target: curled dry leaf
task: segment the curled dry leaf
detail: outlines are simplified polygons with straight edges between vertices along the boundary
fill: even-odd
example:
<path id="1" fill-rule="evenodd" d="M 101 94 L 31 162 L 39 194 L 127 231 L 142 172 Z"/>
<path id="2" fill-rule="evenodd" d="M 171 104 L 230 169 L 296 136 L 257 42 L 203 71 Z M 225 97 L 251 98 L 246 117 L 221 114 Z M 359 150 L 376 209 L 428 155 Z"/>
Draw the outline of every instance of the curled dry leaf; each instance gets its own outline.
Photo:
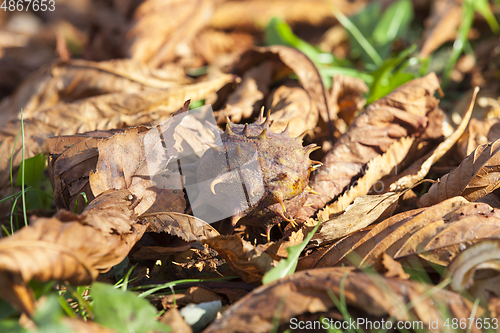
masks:
<path id="1" fill-rule="evenodd" d="M 450 197 L 460 195 L 470 201 L 475 201 L 496 190 L 500 185 L 500 139 L 495 142 L 479 146 L 476 150 L 460 163 L 460 165 L 449 173 L 440 178 L 438 182 L 432 185 L 428 192 L 422 196 L 421 201 L 422 205 L 429 206 L 442 201 Z"/>
<path id="2" fill-rule="evenodd" d="M 498 283 L 500 280 L 500 265 L 499 261 L 500 257 L 500 239 L 491 239 L 479 242 L 471 246 L 458 254 L 448 267 L 445 277 L 451 278 L 451 288 L 458 292 L 469 291 L 474 298 L 480 298 L 486 305 L 492 296 L 499 297 Z"/>
<path id="3" fill-rule="evenodd" d="M 351 125 L 357 115 L 358 112 L 362 110 L 366 102 L 364 96 L 369 90 L 365 82 L 361 79 L 338 74 L 333 77 L 332 84 L 330 91 L 330 111 L 332 114 L 336 114 L 339 119 L 336 122 L 336 129 L 342 134 L 344 134 L 346 129 Z"/>
<path id="4" fill-rule="evenodd" d="M 299 272 L 258 288 L 247 295 L 227 310 L 222 317 L 213 322 L 205 331 L 206 333 L 219 332 L 270 332 L 276 325 L 290 328 L 290 319 L 308 313 L 328 313 L 338 311 L 332 299 L 344 297 L 347 305 L 359 309 L 362 313 L 360 317 L 374 316 L 378 319 L 392 317 L 399 321 L 412 320 L 421 320 L 430 332 L 442 332 L 443 325 L 436 330 L 428 326 L 430 318 L 438 319 L 441 326 L 447 318 L 463 319 L 470 317 L 474 306 L 470 301 L 453 292 L 442 290 L 431 290 L 431 286 L 413 281 L 382 277 L 376 274 L 365 273 L 347 268 L 327 268 Z M 480 317 L 485 311 L 479 307 L 476 316 Z M 437 304 L 446 305 L 445 309 L 439 308 Z"/>
<path id="5" fill-rule="evenodd" d="M 25 81 L 7 101 L 0 105 L 0 122 L 5 123 L 18 117 L 18 113 L 23 109 L 24 117 L 28 118 L 35 114 L 37 110 L 51 107 L 63 101 L 66 103 L 93 96 L 118 92 L 129 93 L 136 93 L 148 89 L 164 90 L 191 82 L 183 77 L 173 76 L 167 71 L 151 69 L 132 60 L 115 60 L 103 62 L 95 62 L 83 60 L 72 60 L 68 62 L 57 62 L 38 71 Z"/>
<path id="6" fill-rule="evenodd" d="M 51 124 L 58 124 L 58 134 L 72 134 L 85 131 L 113 129 L 152 123 L 166 118 L 177 110 L 188 99 L 195 101 L 203 99 L 227 84 L 234 81 L 235 77 L 231 75 L 217 75 L 213 78 L 192 84 L 165 90 L 150 89 L 135 93 L 112 93 L 84 99 L 74 103 L 60 103 L 54 107 L 39 109 L 32 115 L 32 119 Z"/>
<path id="7" fill-rule="evenodd" d="M 93 200 L 94 196 L 90 188 L 89 181 L 89 175 L 90 171 L 95 170 L 98 158 L 97 144 L 101 140 L 114 134 L 114 131 L 96 131 L 85 133 L 79 135 L 54 137 L 47 140 L 49 155 L 48 170 L 54 194 L 54 201 L 58 209 L 73 210 L 78 199 L 77 213 L 81 213 L 87 206 L 83 197 L 78 198 L 83 191 L 85 193 L 89 202 Z"/>
<path id="8" fill-rule="evenodd" d="M 141 219 L 145 219 L 149 224 L 148 231 L 159 232 L 165 232 L 179 237 L 188 242 L 195 241 L 200 241 L 218 236 L 219 236 L 219 232 L 209 224 L 202 220 L 193 216 L 174 212 L 161 212 L 157 213 L 142 214 Z"/>
<path id="9" fill-rule="evenodd" d="M 456 37 L 458 29 L 460 25 L 462 17 L 462 1 L 458 0 L 440 0 L 432 2 L 431 16 L 427 20 L 423 38 L 424 41 L 420 53 L 420 57 L 427 57 L 443 44 L 448 41 L 452 40 Z"/>
<path id="10" fill-rule="evenodd" d="M 229 236 L 219 236 L 207 239 L 202 243 L 207 244 L 218 252 L 226 261 L 234 272 L 238 274 L 245 282 L 260 282 L 264 274 L 269 270 L 274 267 L 275 263 L 272 257 L 265 252 L 269 245 L 260 245 L 254 246 L 237 235 L 231 235 Z"/>
<path id="11" fill-rule="evenodd" d="M 439 82 L 435 74 L 432 73 L 424 77 L 413 80 L 399 87 L 385 97 L 378 100 L 371 104 L 364 113 L 357 117 L 346 133 L 338 139 L 334 146 L 323 159 L 323 166 L 312 175 L 311 182 L 313 189 L 321 195 L 311 197 L 312 211 L 322 207 L 328 202 L 343 192 L 353 179 L 361 174 L 362 170 L 370 160 L 386 152 L 393 143 L 404 137 L 417 137 L 424 132 L 428 124 L 427 114 L 437 108 L 438 100 L 433 97 L 435 91 L 439 89 Z"/>
<path id="12" fill-rule="evenodd" d="M 296 137 L 300 135 L 304 132 L 315 127 L 318 121 L 319 115 L 318 111 L 311 97 L 304 88 L 300 87 L 296 81 L 290 81 L 278 87 L 269 95 L 267 105 L 271 112 L 271 119 L 273 122 L 269 128 L 275 132 L 281 132 L 288 127 L 288 131 L 291 137 Z"/>
<path id="13" fill-rule="evenodd" d="M 278 59 L 298 76 L 303 88 L 307 91 L 314 103 L 322 118 L 323 118 L 327 124 L 329 119 L 335 119 L 335 115 L 331 114 L 329 110 L 328 95 L 324 86 L 322 78 L 313 62 L 303 53 L 295 49 L 279 45 L 264 47 L 257 47 L 242 54 L 240 58 L 232 68 L 232 72 L 240 76 L 249 69 L 266 60 Z"/>
<path id="14" fill-rule="evenodd" d="M 263 104 L 264 97 L 268 94 L 270 85 L 273 77 L 273 70 L 275 66 L 273 61 L 268 60 L 251 68 L 243 74 L 241 82 L 235 90 L 228 96 L 225 107 L 218 113 L 218 122 L 225 122 L 227 116 L 234 122 L 240 122 L 242 118 L 250 118 L 254 112 L 258 112 Z"/>
<path id="15" fill-rule="evenodd" d="M 88 284 L 101 272 L 105 272 L 123 260 L 133 245 L 141 238 L 148 225 L 138 222 L 132 208 L 137 204 L 137 199 L 128 190 L 106 191 L 97 197 L 81 215 L 74 215 L 66 211 L 61 211 L 53 218 L 38 218 L 33 221 L 32 226 L 23 228 L 10 237 L 0 240 L 0 273 L 2 285 L 0 289 L 1 296 L 11 300 L 15 298 L 29 281 L 33 279 L 38 281 L 61 280 L 75 285 Z M 16 302 L 22 309 L 30 309 L 29 304 Z"/>
<path id="16" fill-rule="evenodd" d="M 128 189 L 139 199 L 139 203 L 135 208 L 135 212 L 139 215 L 146 213 L 170 211 L 175 212 L 184 212 L 186 205 L 180 175 L 166 169 L 159 175 L 171 159 L 176 156 L 177 151 L 173 148 L 173 142 L 157 134 L 162 129 L 143 127 L 134 127 L 98 143 L 99 156 L 96 171 L 90 173 L 90 186 L 95 196 L 109 189 Z M 158 176 L 163 178 L 160 186 L 153 179 Z"/>
<path id="17" fill-rule="evenodd" d="M 214 9 L 215 1 L 211 0 L 179 1 L 148 0 L 144 2 L 135 10 L 134 17 L 134 22 L 126 37 L 128 42 L 126 47 L 127 52 L 132 58 L 143 63 L 147 64 L 151 67 L 160 67 L 164 64 L 168 63 L 183 55 L 182 51 L 186 48 L 186 44 L 195 37 L 198 31 L 208 23 Z M 172 19 L 164 19 L 169 16 Z"/>

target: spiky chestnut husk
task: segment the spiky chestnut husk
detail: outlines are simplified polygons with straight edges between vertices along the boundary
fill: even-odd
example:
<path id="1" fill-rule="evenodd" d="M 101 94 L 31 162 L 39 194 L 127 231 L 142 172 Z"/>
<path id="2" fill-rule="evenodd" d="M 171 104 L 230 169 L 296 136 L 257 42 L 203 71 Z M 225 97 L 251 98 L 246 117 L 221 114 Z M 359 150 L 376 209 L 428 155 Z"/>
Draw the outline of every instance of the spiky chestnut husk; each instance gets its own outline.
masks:
<path id="1" fill-rule="evenodd" d="M 309 160 L 309 153 L 318 148 L 314 143 L 304 148 L 302 144 L 303 134 L 296 138 L 290 137 L 287 129 L 280 133 L 272 132 L 269 128 L 271 121 L 268 114 L 265 119 L 262 113 L 255 123 L 242 125 L 232 123 L 228 120 L 225 132 L 221 133 L 221 142 L 211 145 L 197 164 L 197 182 L 201 184 L 198 198 L 192 206 L 197 207 L 204 205 L 214 206 L 223 211 L 227 216 L 231 216 L 233 226 L 239 224 L 267 227 L 268 233 L 272 226 L 285 220 L 293 223 L 293 217 L 298 210 L 305 203 L 306 197 L 305 193 L 309 180 L 310 173 L 321 163 Z"/>

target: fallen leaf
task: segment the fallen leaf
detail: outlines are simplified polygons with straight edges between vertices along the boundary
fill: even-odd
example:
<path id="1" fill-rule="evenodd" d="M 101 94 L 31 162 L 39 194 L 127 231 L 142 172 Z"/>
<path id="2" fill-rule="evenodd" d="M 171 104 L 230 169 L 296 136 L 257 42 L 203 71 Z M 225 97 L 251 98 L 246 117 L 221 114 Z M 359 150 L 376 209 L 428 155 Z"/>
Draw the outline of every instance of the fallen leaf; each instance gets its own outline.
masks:
<path id="1" fill-rule="evenodd" d="M 162 212 L 184 212 L 186 205 L 180 175 L 165 169 L 161 184 L 157 184 L 154 179 L 175 155 L 176 151 L 173 146 L 172 141 L 165 140 L 165 148 L 156 128 L 134 127 L 98 143 L 99 158 L 97 164 L 96 171 L 90 173 L 89 180 L 94 197 L 109 189 L 128 189 L 139 199 L 139 203 L 134 209 L 137 215 L 141 215 L 145 213 Z"/>
<path id="2" fill-rule="evenodd" d="M 405 280 L 409 279 L 410 275 L 404 271 L 404 270 L 401 264 L 393 259 L 393 258 L 385 253 L 383 253 L 381 259 L 381 263 L 380 267 L 382 271 L 381 273 L 385 275 L 384 276 L 389 278 L 394 277 L 399 278 Z"/>
<path id="3" fill-rule="evenodd" d="M 228 96 L 225 107 L 218 112 L 218 122 L 225 122 L 227 116 L 232 122 L 240 122 L 242 118 L 250 118 L 254 113 L 259 111 L 264 103 L 263 101 L 265 96 L 269 93 L 269 86 L 273 77 L 273 67 L 275 67 L 272 61 L 265 61 L 251 68 L 243 74 L 241 81 L 235 90 Z"/>
<path id="4" fill-rule="evenodd" d="M 314 128 L 318 122 L 319 114 L 311 97 L 304 88 L 300 87 L 296 81 L 290 81 L 276 88 L 268 97 L 267 107 L 272 111 L 270 117 L 273 122 L 270 127 L 271 130 L 278 133 L 288 128 L 288 132 L 291 137 L 297 137 L 306 131 Z"/>
<path id="5" fill-rule="evenodd" d="M 56 62 L 46 68 L 42 68 L 20 86 L 7 102 L 0 105 L 0 122 L 5 123 L 17 117 L 22 108 L 25 118 L 29 118 L 36 113 L 38 109 L 43 109 L 54 106 L 58 103 L 63 102 L 67 103 L 94 96 L 117 92 L 128 93 L 137 93 L 147 89 L 163 90 L 189 83 L 189 79 L 172 75 L 167 71 L 151 69 L 132 60 L 115 60 L 103 62 L 95 62 L 83 60 L 73 60 L 69 62 Z"/>
<path id="6" fill-rule="evenodd" d="M 240 76 L 249 69 L 266 60 L 273 59 L 279 59 L 284 65 L 288 67 L 298 76 L 303 88 L 307 91 L 324 121 L 328 124 L 330 119 L 335 119 L 335 115 L 330 113 L 329 108 L 328 95 L 324 86 L 322 78 L 313 62 L 303 53 L 295 49 L 279 45 L 264 47 L 256 47 L 242 54 L 239 60 L 233 65 L 232 72 Z"/>
<path id="7" fill-rule="evenodd" d="M 386 152 L 393 143 L 404 137 L 417 137 L 423 133 L 428 124 L 426 114 L 437 108 L 438 100 L 432 96 L 439 87 L 439 82 L 435 74 L 432 73 L 424 77 L 413 80 L 399 87 L 387 96 L 376 101 L 369 106 L 365 112 L 358 116 L 347 132 L 337 140 L 334 146 L 323 159 L 323 165 L 316 172 L 312 174 L 310 182 L 314 190 L 320 194 L 315 200 L 313 207 L 317 209 L 322 207 L 328 202 L 346 190 L 353 179 L 361 174 L 362 170 L 370 160 Z"/>
<path id="8" fill-rule="evenodd" d="M 75 285 L 88 284 L 97 277 L 100 272 L 105 272 L 123 260 L 131 248 L 142 236 L 148 224 L 141 224 L 137 219 L 133 211 L 133 206 L 137 204 L 137 199 L 127 190 L 107 191 L 97 197 L 81 215 L 75 215 L 62 210 L 53 218 L 36 218 L 29 227 L 25 227 L 11 236 L 0 240 L 0 273 L 2 283 L 10 282 L 23 288 L 31 280 L 43 281 L 58 280 L 66 281 Z M 23 294 L 7 284 L 0 289 L 3 298 L 12 299 L 12 295 Z M 19 305 L 24 309 L 30 309 L 29 305 Z"/>
<path id="9" fill-rule="evenodd" d="M 352 124 L 356 117 L 358 112 L 362 110 L 366 102 L 364 96 L 369 90 L 364 81 L 361 79 L 338 74 L 332 78 L 332 85 L 330 89 L 330 110 L 332 114 L 336 114 L 338 118 L 342 120 L 344 128 L 341 128 L 340 124 L 336 124 L 337 129 L 340 130 L 340 134 L 344 134 L 346 129 Z"/>
<path id="10" fill-rule="evenodd" d="M 193 216 L 174 212 L 160 212 L 141 215 L 141 219 L 145 219 L 149 223 L 149 227 L 148 231 L 159 232 L 165 232 L 179 237 L 188 242 L 195 241 L 200 241 L 218 236 L 219 236 L 219 232 L 209 224 L 200 219 Z"/>
<path id="11" fill-rule="evenodd" d="M 89 202 L 94 199 L 88 180 L 90 171 L 95 169 L 98 158 L 97 144 L 101 140 L 112 135 L 115 132 L 97 131 L 79 135 L 54 137 L 47 140 L 49 155 L 48 171 L 54 194 L 54 200 L 55 204 L 58 209 L 74 210 L 78 200 L 77 213 L 81 213 L 87 205 L 83 197 L 79 194 L 84 192 Z"/>
<path id="12" fill-rule="evenodd" d="M 160 321 L 161 323 L 168 324 L 171 328 L 173 332 L 180 333 L 191 333 L 193 332 L 190 326 L 187 324 L 177 308 L 172 308 L 167 311 L 161 316 Z"/>
<path id="13" fill-rule="evenodd" d="M 147 64 L 151 67 L 160 67 L 164 64 L 172 61 L 177 57 L 183 56 L 182 52 L 188 42 L 195 37 L 197 32 L 207 24 L 211 16 L 214 9 L 215 2 L 211 0 L 181 1 L 171 1 L 167 2 L 160 0 L 149 0 L 142 3 L 135 11 L 133 24 L 126 36 L 127 42 L 126 49 L 131 58 L 143 63 Z M 166 15 L 172 19 L 165 20 Z M 150 31 L 155 31 L 154 35 Z"/>
<path id="14" fill-rule="evenodd" d="M 203 243 L 208 245 L 217 251 L 226 261 L 234 272 L 238 274 L 245 282 L 260 282 L 264 274 L 274 266 L 274 261 L 272 257 L 265 252 L 268 246 L 260 245 L 254 246 L 237 235 L 232 235 L 228 236 L 218 236 L 204 240 Z"/>
<path id="15" fill-rule="evenodd" d="M 477 93 L 480 87 L 476 87 L 467 111 L 462 121 L 457 129 L 433 151 L 426 156 L 423 157 L 417 161 L 409 168 L 404 172 L 409 174 L 403 176 L 390 186 L 390 190 L 405 189 L 412 187 L 419 181 L 422 180 L 429 171 L 431 166 L 445 154 L 457 141 L 462 135 L 467 127 L 470 118 L 472 113 L 473 107 Z"/>
<path id="16" fill-rule="evenodd" d="M 491 297 L 500 295 L 497 287 L 500 280 L 500 266 L 499 262 L 500 256 L 500 239 L 487 240 L 481 241 L 469 247 L 457 255 L 453 261 L 449 265 L 444 278 L 451 278 L 451 288 L 458 292 L 463 292 L 468 291 L 474 298 L 478 298 L 486 305 Z"/>
<path id="17" fill-rule="evenodd" d="M 421 320 L 430 332 L 442 332 L 442 325 L 436 329 L 428 327 L 430 317 L 442 324 L 446 318 L 464 319 L 470 317 L 474 306 L 470 301 L 453 292 L 435 288 L 414 281 L 383 277 L 377 274 L 366 273 L 346 268 L 338 267 L 303 271 L 257 288 L 228 309 L 221 318 L 215 320 L 204 332 L 268 332 L 277 326 L 291 327 L 292 319 L 306 313 L 325 313 L 336 309 L 335 301 L 345 297 L 346 304 L 361 311 L 360 318 L 370 315 L 380 318 L 394 317 L 398 321 L 413 320 Z M 479 307 L 475 316 L 480 317 L 485 311 Z M 438 304 L 442 305 L 446 304 L 446 308 L 442 309 Z"/>
<path id="18" fill-rule="evenodd" d="M 479 146 L 476 150 L 460 163 L 460 165 L 449 173 L 440 178 L 438 182 L 432 185 L 428 192 L 423 195 L 421 199 L 422 205 L 429 206 L 442 201 L 450 197 L 460 195 L 470 201 L 475 201 L 500 187 L 500 180 L 498 176 L 500 169 L 500 139 L 495 142 Z"/>

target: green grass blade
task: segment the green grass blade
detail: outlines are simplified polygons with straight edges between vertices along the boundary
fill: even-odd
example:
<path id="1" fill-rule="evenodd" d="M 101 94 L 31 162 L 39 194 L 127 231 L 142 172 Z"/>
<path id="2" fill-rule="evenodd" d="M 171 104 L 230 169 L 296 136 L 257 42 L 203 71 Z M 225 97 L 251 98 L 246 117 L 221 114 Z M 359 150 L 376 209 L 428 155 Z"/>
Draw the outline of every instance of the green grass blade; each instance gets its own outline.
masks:
<path id="1" fill-rule="evenodd" d="M 474 14 L 474 0 L 465 0 L 463 7 L 463 11 L 462 22 L 458 32 L 458 36 L 453 45 L 453 49 L 448 62 L 445 68 L 443 78 L 442 85 L 443 89 L 448 84 L 450 77 L 452 71 L 459 57 L 462 52 L 472 25 Z"/>
<path id="2" fill-rule="evenodd" d="M 487 0 L 475 0 L 474 3 L 474 7 L 485 19 L 493 32 L 497 34 L 500 32 L 500 26 L 490 8 L 489 3 Z"/>
<path id="3" fill-rule="evenodd" d="M 372 45 L 370 43 L 354 24 L 343 14 L 339 10 L 334 9 L 333 14 L 342 25 L 356 40 L 361 46 L 368 55 L 377 66 L 382 66 L 383 60 Z"/>
<path id="4" fill-rule="evenodd" d="M 320 223 L 318 223 L 315 227 L 300 244 L 293 246 L 287 248 L 288 256 L 286 259 L 281 260 L 277 266 L 266 272 L 262 279 L 262 283 L 266 284 L 271 282 L 282 278 L 293 273 L 296 269 L 299 257 L 301 253 L 307 245 L 319 227 Z"/>
<path id="5" fill-rule="evenodd" d="M 25 226 L 28 226 L 28 222 L 26 210 L 26 198 L 24 188 L 25 165 L 25 164 L 26 163 L 22 163 L 21 170 L 21 175 L 22 173 L 21 180 L 22 199 L 23 209 L 23 214 L 24 218 Z M 23 113 L 23 109 L 21 109 L 21 121 L 22 143 L 22 161 L 24 162 L 25 160 L 25 141 L 24 124 Z"/>

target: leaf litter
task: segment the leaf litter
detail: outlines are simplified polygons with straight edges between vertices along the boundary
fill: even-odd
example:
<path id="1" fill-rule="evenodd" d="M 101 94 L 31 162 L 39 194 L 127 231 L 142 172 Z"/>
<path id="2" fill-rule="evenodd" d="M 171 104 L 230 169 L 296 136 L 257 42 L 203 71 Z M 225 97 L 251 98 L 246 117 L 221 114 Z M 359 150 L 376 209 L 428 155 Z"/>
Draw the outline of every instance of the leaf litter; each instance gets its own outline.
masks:
<path id="1" fill-rule="evenodd" d="M 64 324 L 74 331 L 166 330 L 165 323 L 177 331 L 232 332 L 287 331 L 292 319 L 346 321 L 350 318 L 395 321 L 420 320 L 427 332 L 443 332 L 428 320 L 465 320 L 471 317 L 498 318 L 498 278 L 499 198 L 496 156 L 499 137 L 497 87 L 492 85 L 476 96 L 475 82 L 490 82 L 497 65 L 489 60 L 495 43 L 482 37 L 491 51 L 465 46 L 466 51 L 489 54 L 470 63 L 470 53 L 459 60 L 454 70 L 444 68 L 446 95 L 441 91 L 439 66 L 416 58 L 409 54 L 412 35 L 395 34 L 396 42 L 379 48 L 381 27 L 369 28 L 373 7 L 362 2 L 272 1 L 171 1 L 148 0 L 141 2 L 86 3 L 87 9 L 66 8 L 73 22 L 54 14 L 43 19 L 55 29 L 46 36 L 33 30 L 24 36 L 37 36 L 39 44 L 23 39 L 15 45 L 23 50 L 56 48 L 59 59 L 41 55 L 36 63 L 46 65 L 37 70 L 26 62 L 27 57 L 12 58 L 10 39 L 0 43 L 0 73 L 12 62 L 14 75 L 0 79 L 1 102 L 0 187 L 0 208 L 3 229 L 0 244 L 0 296 L 20 312 L 7 320 L 20 327 L 42 330 Z M 311 151 L 310 177 L 292 198 L 268 197 L 256 222 L 235 224 L 229 216 L 209 224 L 199 215 L 185 183 L 206 152 L 221 151 L 217 137 L 225 126 L 227 135 L 246 131 L 245 122 L 264 127 L 251 141 L 285 131 Z M 465 4 L 482 14 L 493 33 L 498 25 L 486 2 L 435 1 L 428 5 L 400 0 L 383 13 L 381 23 L 394 18 L 397 7 L 430 12 L 423 36 L 418 36 L 420 57 L 439 55 L 456 38 L 452 58 L 465 47 L 456 42 L 478 39 L 479 24 L 466 32 L 461 19 Z M 44 152 L 48 159 L 46 174 L 53 187 L 53 212 L 34 209 L 13 180 L 22 179 L 21 161 Z M 189 109 L 212 105 L 216 121 L 211 127 L 187 115 Z M 379 66 L 367 63 L 362 55 L 356 58 L 356 46 L 374 44 L 371 57 L 380 60 Z M 0 34 L 16 37 L 14 16 L 0 17 Z M 28 206 L 29 225 L 19 229 L 15 202 Z M 213 311 L 208 322 L 187 316 L 201 309 Z M 282 45 L 265 45 L 271 30 L 278 34 Z M 177 172 L 180 155 L 187 156 L 193 164 Z M 292 154 L 286 142 L 273 164 Z M 292 170 L 275 174 L 267 184 L 290 177 Z M 22 20 L 32 20 L 46 29 L 36 13 L 28 12 Z M 414 12 L 399 16 L 401 26 L 408 27 Z M 264 211 L 274 205 L 279 211 L 271 222 Z M 34 282 L 49 284 L 43 297 Z M 90 285 L 90 292 L 75 292 L 73 287 Z M 220 176 L 217 192 L 231 179 Z M 146 299 L 129 292 L 148 289 Z M 24 137 L 18 138 L 23 113 Z M 42 321 L 48 308 L 54 316 Z"/>

